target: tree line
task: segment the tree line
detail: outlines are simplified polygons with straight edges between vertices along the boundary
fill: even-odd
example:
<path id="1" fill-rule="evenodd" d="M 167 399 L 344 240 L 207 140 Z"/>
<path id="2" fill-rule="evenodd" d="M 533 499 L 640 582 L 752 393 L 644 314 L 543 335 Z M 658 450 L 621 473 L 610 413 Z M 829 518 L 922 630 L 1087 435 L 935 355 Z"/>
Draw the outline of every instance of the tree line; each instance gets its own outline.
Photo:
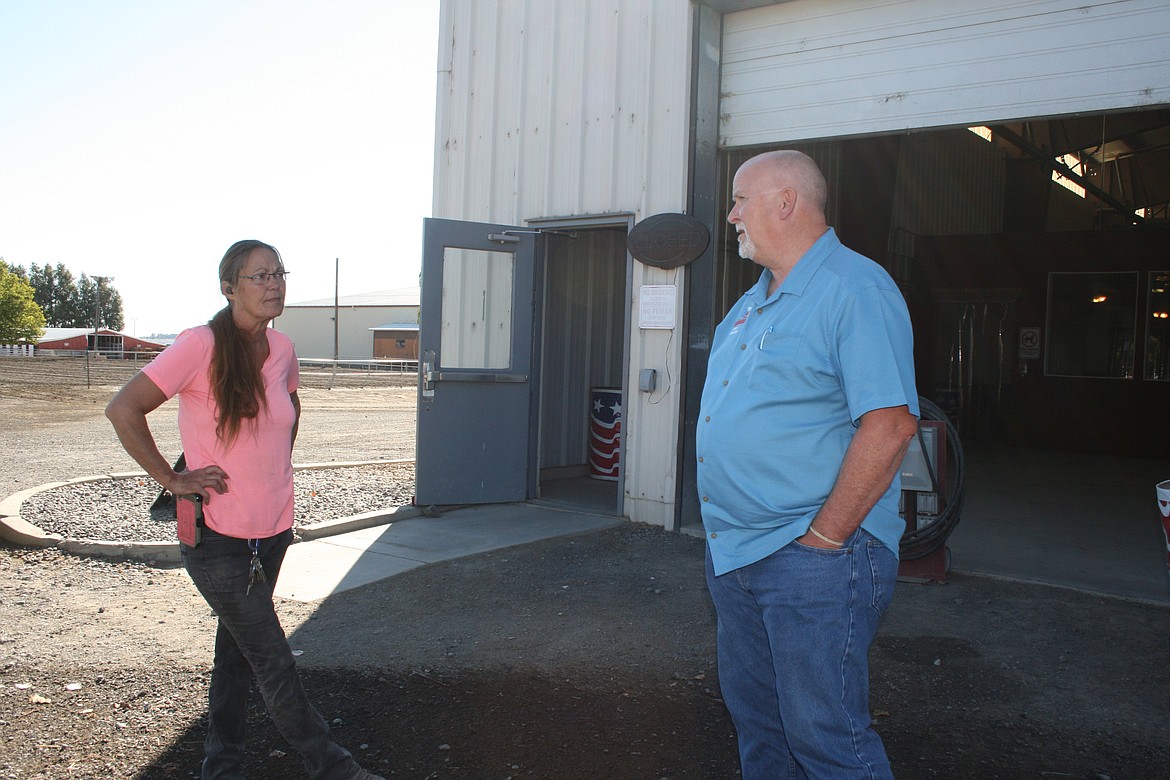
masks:
<path id="1" fill-rule="evenodd" d="M 90 277 L 83 273 L 78 278 L 60 262 L 54 266 L 47 263 L 42 266 L 31 264 L 27 270 L 22 266 L 10 266 L 0 257 L 0 344 L 37 341 L 47 327 L 68 328 L 102 328 L 120 330 L 125 326 L 121 295 L 104 277 Z"/>

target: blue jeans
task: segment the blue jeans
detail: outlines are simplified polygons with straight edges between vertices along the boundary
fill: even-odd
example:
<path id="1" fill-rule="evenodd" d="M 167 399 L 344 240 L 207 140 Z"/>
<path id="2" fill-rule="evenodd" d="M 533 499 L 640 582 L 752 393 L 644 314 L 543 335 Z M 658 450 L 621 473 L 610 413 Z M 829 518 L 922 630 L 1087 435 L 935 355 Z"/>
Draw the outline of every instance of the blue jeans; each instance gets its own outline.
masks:
<path id="1" fill-rule="evenodd" d="M 897 570 L 897 557 L 870 533 L 859 529 L 841 550 L 825 550 L 792 542 L 761 561 L 715 577 L 709 551 L 706 560 L 707 581 L 717 613 L 718 669 L 722 694 L 736 727 L 743 780 L 893 778 L 881 740 L 871 727 L 868 697 L 868 652 L 880 618 L 891 601 Z"/>
<path id="2" fill-rule="evenodd" d="M 225 536 L 204 527 L 202 544 L 195 548 L 180 546 L 184 565 L 197 588 L 218 616 L 214 663 L 210 681 L 208 728 L 202 772 L 203 780 L 244 778 L 245 726 L 249 688 L 253 675 L 277 730 L 302 757 L 309 776 L 318 780 L 346 780 L 359 770 L 350 753 L 333 741 L 328 726 L 309 700 L 296 669 L 295 662 L 273 604 L 273 588 L 292 535 L 291 530 L 259 542 L 259 552 L 267 582 L 256 582 L 247 593 L 251 555 L 247 540 Z"/>

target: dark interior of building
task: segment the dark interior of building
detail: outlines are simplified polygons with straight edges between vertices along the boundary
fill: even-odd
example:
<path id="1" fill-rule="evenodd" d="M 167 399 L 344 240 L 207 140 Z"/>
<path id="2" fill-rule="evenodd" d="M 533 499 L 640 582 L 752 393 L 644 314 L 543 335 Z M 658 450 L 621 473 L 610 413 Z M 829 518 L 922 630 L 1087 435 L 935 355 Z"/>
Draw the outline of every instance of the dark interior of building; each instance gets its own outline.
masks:
<path id="1" fill-rule="evenodd" d="M 1166 555 L 1153 486 L 1170 477 L 1170 161 L 1170 109 L 1157 107 L 1147 110 L 776 146 L 801 149 L 817 160 L 830 184 L 829 219 L 844 243 L 887 267 L 904 292 L 914 324 L 918 393 L 938 405 L 953 424 L 964 462 L 959 470 L 953 460 L 945 464 L 949 479 L 962 471 L 965 490 L 947 533 L 947 566 L 980 572 L 1068 585 L 1145 598 L 1164 598 Z M 716 234 L 715 323 L 759 276 L 759 267 L 738 257 L 734 232 L 722 221 Z M 743 161 L 767 148 L 725 150 L 720 160 L 721 201 L 725 218 L 733 174 Z M 683 528 L 698 522 L 698 509 L 684 497 Z"/>
<path id="2" fill-rule="evenodd" d="M 989 440 L 1024 448 L 1164 459 L 1170 437 L 1170 328 L 1170 240 L 1170 109 L 1152 110 L 792 145 L 817 158 L 830 182 L 830 219 L 844 243 L 883 264 L 901 285 L 914 318 L 919 392 L 947 410 L 965 440 Z M 717 311 L 722 312 L 758 277 L 759 267 L 738 258 L 734 233 L 722 225 Z M 761 148 L 724 153 L 722 203 L 729 203 L 730 180 L 739 164 Z"/>

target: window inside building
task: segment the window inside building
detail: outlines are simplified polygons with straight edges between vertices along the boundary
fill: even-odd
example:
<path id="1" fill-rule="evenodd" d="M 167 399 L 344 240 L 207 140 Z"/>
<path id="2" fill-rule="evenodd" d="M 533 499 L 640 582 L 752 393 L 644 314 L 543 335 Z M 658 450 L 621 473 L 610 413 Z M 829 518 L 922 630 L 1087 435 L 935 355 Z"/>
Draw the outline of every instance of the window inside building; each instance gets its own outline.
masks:
<path id="1" fill-rule="evenodd" d="M 1047 342 L 1045 366 L 1047 375 L 1058 376 L 1131 379 L 1134 375 L 1134 345 L 1135 341 L 1138 280 L 1138 272 L 1070 273 L 1049 273 Z"/>
<path id="2" fill-rule="evenodd" d="M 1145 347 L 1144 378 L 1148 380 L 1170 381 L 1170 271 L 1158 271 L 1149 273 L 1149 286 L 1147 294 L 1147 309 L 1148 315 Z"/>

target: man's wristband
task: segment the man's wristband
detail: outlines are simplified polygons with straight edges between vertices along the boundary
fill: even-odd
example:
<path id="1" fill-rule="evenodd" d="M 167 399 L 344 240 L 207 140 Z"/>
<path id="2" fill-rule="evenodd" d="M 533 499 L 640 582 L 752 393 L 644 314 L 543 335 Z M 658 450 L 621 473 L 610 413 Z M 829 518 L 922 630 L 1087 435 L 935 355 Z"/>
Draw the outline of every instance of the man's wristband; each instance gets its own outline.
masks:
<path id="1" fill-rule="evenodd" d="M 844 542 L 832 539 L 822 534 L 810 525 L 808 530 L 811 533 L 823 542 L 833 545 L 834 547 L 841 548 L 844 546 Z"/>

